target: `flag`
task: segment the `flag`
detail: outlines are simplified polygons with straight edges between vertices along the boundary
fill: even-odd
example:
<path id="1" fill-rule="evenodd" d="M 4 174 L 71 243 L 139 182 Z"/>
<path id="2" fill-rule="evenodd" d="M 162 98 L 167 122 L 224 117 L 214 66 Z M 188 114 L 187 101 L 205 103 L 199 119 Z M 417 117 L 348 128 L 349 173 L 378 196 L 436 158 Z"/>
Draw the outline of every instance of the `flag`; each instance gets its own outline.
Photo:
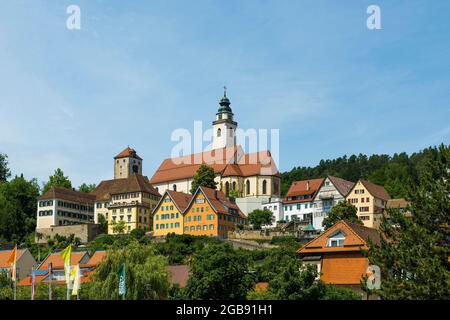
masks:
<path id="1" fill-rule="evenodd" d="M 74 266 L 70 274 L 73 281 L 72 291 L 72 295 L 74 296 L 78 295 L 78 292 L 80 288 L 80 269 L 79 265 L 75 265 L 77 266 Z"/>
<path id="2" fill-rule="evenodd" d="M 70 283 L 70 267 L 71 257 L 71 253 L 72 249 L 70 244 L 66 249 L 63 250 L 60 254 L 63 260 L 64 264 L 65 276 L 66 280 L 66 284 L 69 285 Z"/>
<path id="3" fill-rule="evenodd" d="M 125 296 L 126 292 L 126 288 L 125 273 L 125 264 L 122 264 L 120 268 L 118 273 L 119 277 L 119 296 Z"/>
<path id="4" fill-rule="evenodd" d="M 33 270 L 31 274 L 32 281 L 31 288 L 31 300 L 34 300 L 35 292 L 35 270 Z"/>
<path id="5" fill-rule="evenodd" d="M 17 244 L 12 251 L 10 256 L 8 260 L 7 261 L 7 265 L 10 265 L 11 267 L 11 277 L 12 281 L 16 282 L 16 269 L 17 251 Z"/>

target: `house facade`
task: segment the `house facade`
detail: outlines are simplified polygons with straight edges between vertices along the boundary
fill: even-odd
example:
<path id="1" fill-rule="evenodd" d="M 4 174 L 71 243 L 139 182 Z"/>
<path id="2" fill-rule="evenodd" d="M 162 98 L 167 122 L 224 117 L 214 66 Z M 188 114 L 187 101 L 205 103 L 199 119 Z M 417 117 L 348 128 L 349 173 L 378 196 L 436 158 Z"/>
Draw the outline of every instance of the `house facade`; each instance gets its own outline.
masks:
<path id="1" fill-rule="evenodd" d="M 357 214 L 359 218 L 364 224 L 364 226 L 379 229 L 382 214 L 388 202 L 391 198 L 384 188 L 384 187 L 374 184 L 365 180 L 359 180 L 353 187 L 345 199 L 357 208 Z"/>
<path id="2" fill-rule="evenodd" d="M 89 223 L 94 223 L 94 210 L 95 196 L 85 193 L 69 189 L 54 187 L 38 198 L 37 210 L 36 231 L 37 233 L 41 229 L 46 229 L 55 226 L 71 225 Z"/>
<path id="3" fill-rule="evenodd" d="M 352 286 L 359 286 L 362 277 L 366 275 L 367 269 L 369 262 L 363 252 L 369 250 L 368 243 L 369 239 L 376 244 L 380 242 L 380 238 L 379 233 L 375 229 L 344 221 L 340 221 L 316 238 L 307 243 L 297 251 L 303 262 L 314 266 L 318 272 L 322 281 L 328 284 Z"/>
<path id="4" fill-rule="evenodd" d="M 312 221 L 314 229 L 323 231 L 325 229 L 322 225 L 324 219 L 327 215 L 331 208 L 340 202 L 346 200 L 346 197 L 354 185 L 354 183 L 343 179 L 332 176 L 327 176 L 324 180 L 322 184 L 315 195 L 313 202 L 313 217 Z"/>
<path id="5" fill-rule="evenodd" d="M 16 257 L 16 276 L 19 281 L 24 278 L 29 274 L 30 274 L 33 268 L 37 263 L 36 261 L 28 249 L 18 249 Z M 13 250 L 0 250 L 0 273 L 7 273 L 9 277 L 11 273 L 11 266 L 7 262 L 11 256 Z"/>
<path id="6" fill-rule="evenodd" d="M 170 233 L 183 234 L 184 230 L 184 219 L 183 215 L 192 197 L 192 195 L 169 190 L 166 190 L 153 212 L 153 234 L 157 237 L 165 236 Z"/>
<path id="7" fill-rule="evenodd" d="M 266 209 L 271 211 L 273 213 L 272 217 L 272 221 L 271 225 L 263 226 L 263 228 L 272 228 L 276 226 L 277 222 L 284 221 L 284 211 L 283 200 L 279 198 L 271 198 L 267 201 L 263 201 L 262 206 L 261 204 L 261 209 L 264 210 Z"/>
<path id="8" fill-rule="evenodd" d="M 314 198 L 325 179 L 321 178 L 318 179 L 313 179 L 298 181 L 294 181 L 289 189 L 283 202 L 284 219 L 286 222 L 295 221 L 302 221 L 308 220 L 311 224 L 314 210 Z"/>

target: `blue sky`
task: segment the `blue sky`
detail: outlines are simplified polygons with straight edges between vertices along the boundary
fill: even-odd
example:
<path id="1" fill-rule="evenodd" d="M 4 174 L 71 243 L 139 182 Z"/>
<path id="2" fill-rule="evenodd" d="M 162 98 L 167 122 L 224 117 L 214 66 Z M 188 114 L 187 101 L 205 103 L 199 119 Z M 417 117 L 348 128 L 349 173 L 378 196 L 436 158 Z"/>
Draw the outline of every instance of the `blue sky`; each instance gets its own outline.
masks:
<path id="1" fill-rule="evenodd" d="M 0 152 L 7 153 L 13 173 L 44 181 L 58 167 L 62 168 L 77 187 L 81 182 L 95 183 L 113 176 L 112 157 L 129 144 L 144 158 L 144 173 L 150 177 L 163 159 L 169 157 L 174 143 L 169 139 L 173 130 L 179 128 L 193 129 L 193 122 L 201 119 L 209 127 L 217 109 L 223 85 L 227 85 L 235 117 L 241 128 L 280 129 L 280 171 L 290 170 L 294 166 L 315 165 L 322 159 L 357 153 L 375 153 L 414 152 L 430 145 L 450 142 L 450 1 L 329 1 L 207 0 L 185 1 L 77 1 L 2 0 L 0 4 Z M 66 28 L 66 8 L 73 3 L 81 7 L 81 31 L 71 31 Z M 366 26 L 367 8 L 372 3 L 381 7 L 382 30 L 369 31 Z"/>

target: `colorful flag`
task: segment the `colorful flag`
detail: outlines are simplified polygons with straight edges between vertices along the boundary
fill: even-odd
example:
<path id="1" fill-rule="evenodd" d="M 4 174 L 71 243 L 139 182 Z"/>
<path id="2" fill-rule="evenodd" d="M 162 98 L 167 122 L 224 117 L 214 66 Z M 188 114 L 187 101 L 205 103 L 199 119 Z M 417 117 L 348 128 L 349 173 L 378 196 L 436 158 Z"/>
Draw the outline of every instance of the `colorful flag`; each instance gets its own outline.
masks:
<path id="1" fill-rule="evenodd" d="M 17 244 L 12 251 L 10 256 L 8 260 L 7 261 L 7 265 L 10 265 L 11 267 L 11 277 L 12 281 L 16 282 L 16 270 L 17 252 Z"/>
<path id="2" fill-rule="evenodd" d="M 118 273 L 119 277 L 119 296 L 123 296 L 124 297 L 126 293 L 126 288 L 125 271 L 125 264 L 122 264 L 120 268 Z"/>
<path id="3" fill-rule="evenodd" d="M 78 295 L 78 292 L 80 288 L 80 269 L 79 265 L 77 265 L 73 267 L 73 268 L 70 275 L 71 275 L 71 279 L 73 280 L 72 295 L 74 296 Z"/>
<path id="4" fill-rule="evenodd" d="M 65 276 L 66 280 L 66 284 L 69 285 L 70 283 L 70 269 L 71 257 L 71 253 L 72 249 L 70 244 L 66 249 L 63 250 L 60 254 L 63 260 L 64 264 Z"/>

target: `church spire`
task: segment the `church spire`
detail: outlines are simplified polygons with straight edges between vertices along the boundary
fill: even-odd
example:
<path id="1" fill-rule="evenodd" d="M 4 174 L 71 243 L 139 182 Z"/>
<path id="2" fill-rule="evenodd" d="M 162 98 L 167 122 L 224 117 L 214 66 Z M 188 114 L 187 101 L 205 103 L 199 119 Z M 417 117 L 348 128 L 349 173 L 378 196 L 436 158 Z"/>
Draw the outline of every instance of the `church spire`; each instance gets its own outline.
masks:
<path id="1" fill-rule="evenodd" d="M 230 101 L 227 96 L 227 88 L 228 87 L 224 86 L 224 95 L 222 99 L 221 99 L 219 103 L 220 105 L 218 112 L 219 113 L 223 113 L 227 112 L 228 113 L 232 113 L 232 109 L 230 107 L 231 102 Z"/>

